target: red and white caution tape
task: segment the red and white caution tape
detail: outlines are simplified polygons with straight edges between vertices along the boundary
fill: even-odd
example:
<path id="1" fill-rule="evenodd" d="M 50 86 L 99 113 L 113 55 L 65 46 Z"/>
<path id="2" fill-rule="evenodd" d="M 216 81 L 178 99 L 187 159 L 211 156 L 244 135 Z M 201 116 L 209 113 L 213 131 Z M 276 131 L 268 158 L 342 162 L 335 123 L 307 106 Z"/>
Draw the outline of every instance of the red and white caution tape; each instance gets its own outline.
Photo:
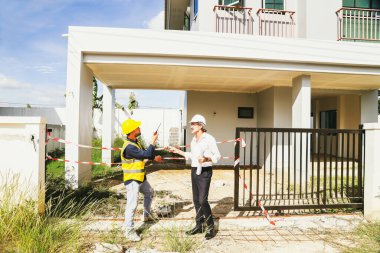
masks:
<path id="1" fill-rule="evenodd" d="M 120 165 L 123 163 L 109 163 L 91 162 L 75 161 L 65 160 L 67 159 L 54 158 L 50 156 L 48 156 L 47 154 L 46 159 L 51 160 L 64 162 L 71 163 L 81 164 L 96 165 Z M 181 157 L 162 157 L 163 160 L 185 160 L 185 158 Z M 232 159 L 235 157 L 224 156 L 226 157 L 221 157 L 221 159 Z"/>
<path id="2" fill-rule="evenodd" d="M 90 162 L 75 161 L 65 160 L 67 159 L 54 158 L 50 156 L 47 155 L 46 158 L 49 160 L 59 161 L 63 162 L 72 163 L 80 164 L 97 165 L 119 165 L 122 163 L 112 163 Z"/>
<path id="3" fill-rule="evenodd" d="M 163 160 L 185 160 L 185 158 L 181 157 L 162 157 Z M 225 156 L 223 157 L 219 158 L 221 159 L 234 159 L 234 157 L 230 156 Z"/>
<path id="4" fill-rule="evenodd" d="M 113 147 L 110 148 L 106 147 L 95 147 L 87 145 L 80 144 L 74 143 L 70 141 L 68 141 L 58 138 L 52 138 L 48 137 L 48 139 L 51 139 L 53 141 L 62 143 L 66 144 L 70 144 L 78 147 L 85 148 L 89 148 L 105 150 L 121 150 L 121 148 Z"/>
<path id="5" fill-rule="evenodd" d="M 104 150 L 122 150 L 121 148 L 115 147 L 95 147 L 87 145 L 80 144 L 74 143 L 73 142 L 58 138 L 51 138 L 50 135 L 47 138 L 46 143 L 50 140 L 61 143 L 68 144 L 83 148 L 88 148 Z M 228 140 L 216 142 L 218 144 L 234 142 L 236 145 L 236 142 L 241 142 L 241 146 L 244 147 L 245 147 L 245 143 L 244 139 L 240 138 L 236 138 L 238 139 Z M 169 147 L 165 147 L 161 148 L 157 148 L 154 150 L 167 150 L 168 148 Z M 177 148 L 189 147 L 189 145 L 185 145 L 183 146 L 174 146 Z"/>
<path id="6" fill-rule="evenodd" d="M 267 211 L 264 206 L 261 202 L 262 201 L 258 200 L 258 205 L 261 209 L 263 213 L 270 224 L 275 225 L 275 221 L 271 220 L 269 213 Z M 248 191 L 250 195 L 251 199 L 253 199 L 253 193 L 249 191 L 248 186 L 243 180 L 239 172 L 239 178 L 242 182 L 244 186 L 244 189 Z M 240 163 L 240 159 L 238 158 L 237 157 L 234 163 L 234 168 Z"/>

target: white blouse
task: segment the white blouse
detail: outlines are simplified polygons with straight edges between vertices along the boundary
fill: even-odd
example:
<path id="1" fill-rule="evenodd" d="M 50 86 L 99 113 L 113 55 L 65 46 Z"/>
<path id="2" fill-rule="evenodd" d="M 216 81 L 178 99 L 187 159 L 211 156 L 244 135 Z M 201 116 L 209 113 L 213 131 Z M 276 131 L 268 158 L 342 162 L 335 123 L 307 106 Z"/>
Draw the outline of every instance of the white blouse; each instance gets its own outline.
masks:
<path id="1" fill-rule="evenodd" d="M 193 138 L 190 145 L 191 151 L 189 152 L 185 152 L 185 156 L 186 160 L 191 159 L 191 166 L 196 168 L 199 164 L 198 159 L 203 157 L 203 156 L 211 158 L 211 161 L 206 162 L 202 163 L 202 167 L 205 167 L 212 166 L 212 163 L 217 163 L 221 156 L 217 146 L 215 138 L 206 132 L 204 132 L 199 140 L 197 141 L 195 135 Z"/>

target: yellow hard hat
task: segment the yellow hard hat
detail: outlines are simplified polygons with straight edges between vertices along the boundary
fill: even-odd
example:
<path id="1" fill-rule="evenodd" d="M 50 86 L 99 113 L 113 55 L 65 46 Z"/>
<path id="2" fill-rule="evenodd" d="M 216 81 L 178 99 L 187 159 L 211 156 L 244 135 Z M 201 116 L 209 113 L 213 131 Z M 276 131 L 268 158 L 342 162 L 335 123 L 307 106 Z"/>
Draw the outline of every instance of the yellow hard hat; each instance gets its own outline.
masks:
<path id="1" fill-rule="evenodd" d="M 122 131 L 124 134 L 128 134 L 135 130 L 136 129 L 141 125 L 141 123 L 140 121 L 136 121 L 130 118 L 128 119 L 123 122 L 121 128 L 122 126 Z"/>

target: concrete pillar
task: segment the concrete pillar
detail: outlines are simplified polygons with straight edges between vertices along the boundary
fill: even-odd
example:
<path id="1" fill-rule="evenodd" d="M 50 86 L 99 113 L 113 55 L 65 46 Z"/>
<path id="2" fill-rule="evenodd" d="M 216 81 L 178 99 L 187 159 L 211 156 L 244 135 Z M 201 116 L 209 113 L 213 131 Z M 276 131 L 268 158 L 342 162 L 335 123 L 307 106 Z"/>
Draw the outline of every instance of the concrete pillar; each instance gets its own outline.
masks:
<path id="1" fill-rule="evenodd" d="M 67 80 L 66 99 L 66 140 L 76 143 L 87 145 L 91 145 L 92 135 L 92 83 L 93 73 L 86 67 L 82 61 L 82 52 L 79 45 L 77 45 L 75 41 L 69 37 L 68 42 Z M 91 161 L 91 149 L 79 148 L 74 145 L 65 145 L 65 159 L 71 161 L 65 163 L 65 178 L 71 188 L 75 188 L 88 182 L 91 180 L 91 166 L 83 164 L 76 164 L 75 161 Z"/>
<path id="2" fill-rule="evenodd" d="M 292 128 L 311 128 L 311 91 L 310 76 L 303 75 L 297 77 L 293 79 L 292 96 Z M 295 148 L 291 148 L 292 152 L 296 152 L 291 155 L 291 159 L 296 159 L 290 162 L 296 168 L 297 174 L 296 178 L 296 182 L 302 182 L 302 184 L 307 181 L 306 174 L 306 168 L 305 164 L 309 163 L 310 157 L 310 153 L 306 158 L 306 150 L 310 150 L 310 141 L 308 142 L 308 146 L 306 146 L 306 137 L 304 133 L 302 136 L 302 142 L 300 142 L 301 138 L 301 134 L 296 134 L 296 143 L 294 143 L 294 136 L 291 137 L 291 140 Z"/>
<path id="3" fill-rule="evenodd" d="M 102 147 L 112 147 L 114 139 L 114 133 L 115 111 L 115 91 L 113 88 L 103 85 L 103 106 L 102 127 L 103 125 L 102 134 Z M 102 150 L 102 162 L 108 163 L 112 163 L 112 150 Z"/>
<path id="4" fill-rule="evenodd" d="M 292 100 L 292 128 L 310 128 L 311 126 L 310 122 L 311 112 L 311 91 L 310 76 L 303 75 L 297 77 L 293 79 Z"/>
<path id="5" fill-rule="evenodd" d="M 364 124 L 365 134 L 365 168 L 364 191 L 364 215 L 366 219 L 373 220 L 380 220 L 380 159 L 380 125 L 372 123 L 373 124 Z"/>
<path id="6" fill-rule="evenodd" d="M 378 121 L 378 90 L 373 90 L 361 96 L 361 123 L 377 123 Z"/>

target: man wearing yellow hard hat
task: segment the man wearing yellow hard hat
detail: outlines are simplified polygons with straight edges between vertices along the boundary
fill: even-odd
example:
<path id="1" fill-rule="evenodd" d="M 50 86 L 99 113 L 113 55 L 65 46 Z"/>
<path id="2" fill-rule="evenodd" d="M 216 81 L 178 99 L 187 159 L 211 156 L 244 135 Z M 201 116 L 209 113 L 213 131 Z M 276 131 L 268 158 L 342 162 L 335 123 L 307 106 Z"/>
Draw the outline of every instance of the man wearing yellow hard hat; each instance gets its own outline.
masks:
<path id="1" fill-rule="evenodd" d="M 134 229 L 134 217 L 138 202 L 138 196 L 139 192 L 144 193 L 144 209 L 142 221 L 148 221 L 151 216 L 151 207 L 154 191 L 146 178 L 145 161 L 147 159 L 153 159 L 158 162 L 161 161 L 161 156 L 154 156 L 154 152 L 155 148 L 154 145 L 158 137 L 157 131 L 153 135 L 150 144 L 145 150 L 137 139 L 141 134 L 140 128 L 141 122 L 131 119 L 127 119 L 122 124 L 122 132 L 127 135 L 127 137 L 122 148 L 121 155 L 123 174 L 123 179 L 127 192 L 127 198 L 125 214 L 125 236 L 132 241 L 140 241 L 141 239 Z"/>

